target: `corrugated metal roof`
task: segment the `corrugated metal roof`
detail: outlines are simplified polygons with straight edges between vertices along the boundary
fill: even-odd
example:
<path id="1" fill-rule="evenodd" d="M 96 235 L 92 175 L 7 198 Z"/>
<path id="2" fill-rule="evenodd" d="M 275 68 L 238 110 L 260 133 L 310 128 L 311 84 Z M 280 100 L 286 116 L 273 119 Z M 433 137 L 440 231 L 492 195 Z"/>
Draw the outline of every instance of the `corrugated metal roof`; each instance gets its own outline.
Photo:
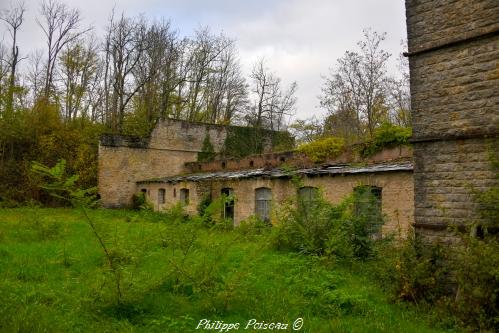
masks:
<path id="1" fill-rule="evenodd" d="M 363 166 L 341 165 L 316 167 L 312 168 L 307 168 L 288 171 L 278 168 L 269 170 L 263 169 L 256 169 L 232 171 L 224 171 L 183 175 L 168 177 L 139 181 L 136 183 L 176 183 L 184 181 L 202 181 L 211 180 L 234 179 L 241 179 L 261 177 L 268 178 L 288 178 L 294 175 L 306 175 L 310 176 L 323 175 L 346 174 L 371 173 L 395 171 L 413 171 L 413 166 L 412 162 L 404 162 L 402 163 L 378 164 Z"/>

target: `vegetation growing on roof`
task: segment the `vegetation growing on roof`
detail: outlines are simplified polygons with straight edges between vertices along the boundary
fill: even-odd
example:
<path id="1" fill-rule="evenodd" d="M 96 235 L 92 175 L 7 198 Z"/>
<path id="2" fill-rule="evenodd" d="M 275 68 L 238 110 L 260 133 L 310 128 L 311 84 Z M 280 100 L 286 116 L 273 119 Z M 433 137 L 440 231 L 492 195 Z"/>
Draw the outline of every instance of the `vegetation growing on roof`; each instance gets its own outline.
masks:
<path id="1" fill-rule="evenodd" d="M 337 137 L 326 137 L 313 141 L 309 143 L 303 144 L 298 147 L 297 151 L 303 153 L 314 162 L 317 163 L 323 162 L 329 158 L 333 158 L 338 156 L 343 151 L 344 145 L 344 139 Z"/>
<path id="2" fill-rule="evenodd" d="M 374 130 L 374 134 L 372 139 L 362 144 L 360 151 L 361 157 L 368 157 L 380 151 L 386 147 L 393 147 L 403 145 L 408 145 L 410 139 L 412 135 L 412 128 L 408 127 L 403 127 L 399 126 L 386 122 L 379 127 Z"/>

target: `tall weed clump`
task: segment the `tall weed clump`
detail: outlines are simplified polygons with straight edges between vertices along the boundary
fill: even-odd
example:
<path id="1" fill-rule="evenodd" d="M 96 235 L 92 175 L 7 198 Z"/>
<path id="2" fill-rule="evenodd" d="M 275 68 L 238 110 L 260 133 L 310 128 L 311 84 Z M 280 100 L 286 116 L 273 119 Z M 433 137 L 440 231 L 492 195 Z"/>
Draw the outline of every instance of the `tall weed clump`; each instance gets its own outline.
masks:
<path id="1" fill-rule="evenodd" d="M 373 263 L 374 272 L 383 285 L 389 289 L 396 298 L 419 303 L 423 302 L 435 307 L 436 311 L 458 326 L 470 331 L 499 331 L 499 183 L 499 163 L 496 154 L 491 154 L 491 165 L 496 174 L 496 183 L 484 191 L 471 190 L 474 200 L 478 205 L 479 220 L 473 221 L 463 230 L 451 227 L 447 232 L 453 234 L 454 242 L 442 244 L 425 241 L 412 235 L 402 242 L 377 249 L 376 259 Z M 499 151 L 496 146 L 493 152 Z"/>
<path id="2" fill-rule="evenodd" d="M 319 191 L 314 200 L 304 201 L 298 194 L 299 185 L 297 188 L 297 195 L 274 210 L 274 223 L 272 243 L 277 249 L 286 249 L 312 255 L 326 255 L 333 258 L 342 260 L 365 259 L 372 255 L 377 238 L 373 232 L 373 225 L 381 226 L 383 217 L 379 214 L 371 214 L 370 202 L 374 202 L 375 198 L 370 198 L 371 192 L 362 193 L 362 196 L 354 195 L 346 199 L 338 205 L 333 205 L 327 202 Z M 363 203 L 368 205 L 358 205 Z"/>
<path id="3" fill-rule="evenodd" d="M 474 201 L 478 204 L 479 220 L 472 224 L 467 233 L 461 235 L 461 245 L 455 248 L 455 259 L 453 269 L 456 273 L 457 290 L 451 306 L 452 312 L 456 314 L 461 325 L 469 329 L 482 331 L 491 330 L 499 331 L 499 141 L 491 141 L 489 149 L 489 158 L 491 170 L 495 173 L 494 184 L 484 191 L 472 190 Z"/>

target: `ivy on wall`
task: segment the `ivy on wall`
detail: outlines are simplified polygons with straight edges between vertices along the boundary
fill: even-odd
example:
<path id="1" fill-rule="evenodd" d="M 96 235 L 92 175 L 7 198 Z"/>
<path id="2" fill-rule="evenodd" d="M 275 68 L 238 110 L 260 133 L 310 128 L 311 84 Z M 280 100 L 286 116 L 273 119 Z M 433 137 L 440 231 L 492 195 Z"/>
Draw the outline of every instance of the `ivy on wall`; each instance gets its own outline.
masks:
<path id="1" fill-rule="evenodd" d="M 213 144 L 211 143 L 209 135 L 207 133 L 203 141 L 201 149 L 201 152 L 198 152 L 198 154 L 197 158 L 198 162 L 202 162 L 213 161 L 216 154 L 214 148 Z"/>
<path id="2" fill-rule="evenodd" d="M 250 127 L 241 127 L 231 126 L 227 128 L 227 136 L 224 145 L 223 155 L 239 158 L 254 154 L 259 154 L 263 153 L 266 144 L 270 144 L 273 151 L 279 151 L 290 150 L 294 148 L 294 138 L 287 132 L 282 132 L 272 131 L 260 128 Z"/>

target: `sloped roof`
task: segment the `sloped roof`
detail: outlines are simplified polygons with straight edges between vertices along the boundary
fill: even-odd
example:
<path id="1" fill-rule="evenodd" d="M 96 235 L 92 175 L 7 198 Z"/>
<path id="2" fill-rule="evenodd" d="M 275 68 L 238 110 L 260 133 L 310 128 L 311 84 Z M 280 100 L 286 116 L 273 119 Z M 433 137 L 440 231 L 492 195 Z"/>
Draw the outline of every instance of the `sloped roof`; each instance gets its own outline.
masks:
<path id="1" fill-rule="evenodd" d="M 191 181 L 195 182 L 213 180 L 243 179 L 260 177 L 267 178 L 289 178 L 295 175 L 306 175 L 310 176 L 344 174 L 353 174 L 372 173 L 396 171 L 413 171 L 413 166 L 412 162 L 403 162 L 401 163 L 377 164 L 362 166 L 342 165 L 324 166 L 300 169 L 288 171 L 281 168 L 277 168 L 268 170 L 262 168 L 258 169 L 254 169 L 231 171 L 225 171 L 192 174 L 175 176 L 138 181 L 137 184 L 152 183 L 176 183 L 186 181 Z"/>

